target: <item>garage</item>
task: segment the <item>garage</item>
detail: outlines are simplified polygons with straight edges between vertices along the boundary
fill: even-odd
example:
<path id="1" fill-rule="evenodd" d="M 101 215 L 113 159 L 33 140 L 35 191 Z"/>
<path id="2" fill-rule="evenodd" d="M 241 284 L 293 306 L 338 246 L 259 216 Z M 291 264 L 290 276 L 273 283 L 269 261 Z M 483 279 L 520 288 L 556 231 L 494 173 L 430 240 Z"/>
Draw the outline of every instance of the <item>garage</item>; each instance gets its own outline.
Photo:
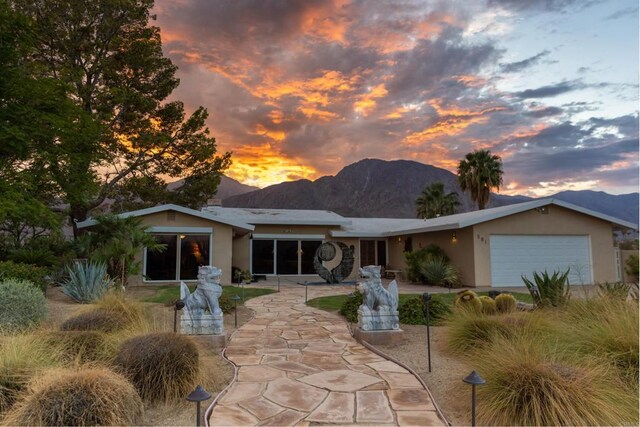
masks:
<path id="1" fill-rule="evenodd" d="M 569 280 L 571 284 L 587 284 L 592 283 L 592 272 L 591 249 L 589 236 L 561 235 L 490 235 L 491 274 L 492 286 L 496 287 L 525 286 L 520 276 L 524 275 L 533 280 L 533 271 L 542 272 L 546 270 L 550 273 L 558 270 L 563 272 L 570 268 Z"/>

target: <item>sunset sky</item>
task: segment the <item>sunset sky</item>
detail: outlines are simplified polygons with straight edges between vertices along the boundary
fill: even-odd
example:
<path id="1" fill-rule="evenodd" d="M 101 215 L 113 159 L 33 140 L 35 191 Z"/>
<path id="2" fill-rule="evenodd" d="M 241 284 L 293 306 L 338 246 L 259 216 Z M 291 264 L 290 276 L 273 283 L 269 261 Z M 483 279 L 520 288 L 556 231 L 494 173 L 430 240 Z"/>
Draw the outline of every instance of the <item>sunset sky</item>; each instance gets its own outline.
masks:
<path id="1" fill-rule="evenodd" d="M 208 124 L 222 151 L 233 151 L 233 165 L 227 174 L 244 183 L 261 187 L 285 181 L 335 174 L 346 165 L 365 158 L 414 160 L 455 171 L 458 161 L 469 151 L 485 147 L 504 158 L 504 193 L 540 196 L 568 189 L 596 189 L 614 193 L 638 192 L 638 2 L 634 0 L 477 0 L 455 1 L 408 0 L 394 1 L 368 0 L 156 0 L 155 13 L 161 30 L 164 52 L 178 65 L 181 84 L 171 97 L 184 101 L 188 111 L 204 105 L 210 113 Z"/>

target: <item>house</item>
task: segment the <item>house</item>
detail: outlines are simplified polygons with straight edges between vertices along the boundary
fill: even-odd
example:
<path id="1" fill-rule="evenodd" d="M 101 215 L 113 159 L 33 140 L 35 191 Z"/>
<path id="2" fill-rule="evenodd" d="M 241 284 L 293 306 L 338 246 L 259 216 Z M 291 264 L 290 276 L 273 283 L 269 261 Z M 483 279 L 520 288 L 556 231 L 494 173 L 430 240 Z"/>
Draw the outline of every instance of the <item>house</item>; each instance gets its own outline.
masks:
<path id="1" fill-rule="evenodd" d="M 459 270 L 462 281 L 466 286 L 483 287 L 523 286 L 521 275 L 531 276 L 533 271 L 570 270 L 570 282 L 576 285 L 620 280 L 622 271 L 619 252 L 614 243 L 614 231 L 638 230 L 636 225 L 558 200 L 543 199 L 523 203 L 430 219 L 346 218 L 330 211 L 211 207 L 195 210 L 175 205 L 165 205 L 124 213 L 119 215 L 140 217 L 159 241 L 168 246 L 162 253 L 149 253 L 145 250 L 140 255 L 143 265 L 143 274 L 134 283 L 171 283 L 195 280 L 198 266 L 208 264 L 223 268 L 223 283 L 230 283 L 232 267 L 267 276 L 286 276 L 296 279 L 320 280 L 313 269 L 313 259 L 317 248 L 322 242 L 341 241 L 354 250 L 355 266 L 350 279 L 357 278 L 357 267 L 374 264 L 402 270 L 406 267 L 403 253 L 435 244 L 441 247 Z M 91 219 L 78 224 L 80 228 L 89 228 L 96 222 Z M 326 266 L 331 267 L 339 262 L 339 255 Z"/>

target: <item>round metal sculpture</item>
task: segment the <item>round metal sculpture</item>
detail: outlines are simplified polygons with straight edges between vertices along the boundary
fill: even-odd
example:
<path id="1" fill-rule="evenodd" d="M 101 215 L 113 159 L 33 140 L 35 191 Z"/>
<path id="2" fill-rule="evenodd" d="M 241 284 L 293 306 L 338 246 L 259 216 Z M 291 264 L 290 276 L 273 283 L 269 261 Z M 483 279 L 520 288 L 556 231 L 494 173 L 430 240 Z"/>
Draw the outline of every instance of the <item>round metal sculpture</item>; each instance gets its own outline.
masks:
<path id="1" fill-rule="evenodd" d="M 334 284 L 340 283 L 351 274 L 354 264 L 354 254 L 352 248 L 341 242 L 325 242 L 317 248 L 314 258 L 314 266 L 315 270 L 327 283 Z M 336 256 L 338 247 L 342 254 L 341 262 L 330 271 L 322 263 L 333 260 Z"/>

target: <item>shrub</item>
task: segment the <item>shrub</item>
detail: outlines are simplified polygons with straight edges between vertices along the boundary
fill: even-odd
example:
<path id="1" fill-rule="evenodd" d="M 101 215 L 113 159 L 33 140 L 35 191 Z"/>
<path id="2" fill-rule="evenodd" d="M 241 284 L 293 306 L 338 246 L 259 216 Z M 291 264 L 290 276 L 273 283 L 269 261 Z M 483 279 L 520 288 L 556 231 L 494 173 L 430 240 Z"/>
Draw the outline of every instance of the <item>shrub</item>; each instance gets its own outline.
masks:
<path id="1" fill-rule="evenodd" d="M 482 313 L 489 315 L 495 314 L 497 312 L 497 308 L 496 301 L 494 301 L 491 297 L 483 295 L 483 296 L 478 297 L 479 301 L 481 302 L 482 308 Z"/>
<path id="2" fill-rule="evenodd" d="M 471 310 L 460 310 L 448 320 L 448 344 L 451 350 L 459 354 L 465 355 L 471 350 L 479 348 L 491 342 L 496 336 L 512 336 L 516 330 L 522 329 L 524 324 L 519 322 L 518 319 L 504 319 L 503 316 L 487 316 Z"/>
<path id="3" fill-rule="evenodd" d="M 70 277 L 66 281 L 62 283 L 63 292 L 78 302 L 83 303 L 93 302 L 106 294 L 113 285 L 113 280 L 108 277 L 106 264 L 99 262 L 86 262 L 76 261 L 66 268 Z"/>
<path id="4" fill-rule="evenodd" d="M 434 286 L 443 286 L 456 287 L 459 282 L 459 278 L 457 270 L 442 257 L 429 255 L 423 260 L 418 263 L 418 270 L 422 279 L 423 283 Z"/>
<path id="5" fill-rule="evenodd" d="M 517 302 L 514 296 L 506 293 L 503 293 L 496 296 L 495 300 L 496 308 L 499 313 L 510 313 L 516 310 Z"/>
<path id="6" fill-rule="evenodd" d="M 363 294 L 359 291 L 355 291 L 345 300 L 340 309 L 339 313 L 346 317 L 349 322 L 354 323 L 358 321 L 358 309 L 363 303 Z"/>
<path id="7" fill-rule="evenodd" d="M 25 280 L 32 283 L 44 292 L 48 284 L 47 276 L 49 273 L 49 269 L 30 264 L 18 263 L 11 261 L 0 261 L 0 280 L 11 279 Z"/>
<path id="8" fill-rule="evenodd" d="M 605 282 L 597 285 L 598 294 L 600 297 L 611 298 L 621 300 L 626 300 L 629 295 L 631 289 L 631 285 L 626 283 L 618 282 L 613 283 Z"/>
<path id="9" fill-rule="evenodd" d="M 536 306 L 541 307 L 549 307 L 547 306 L 560 307 L 565 306 L 568 302 L 570 298 L 570 288 L 568 278 L 569 270 L 563 273 L 556 271 L 550 276 L 546 270 L 541 275 L 534 271 L 533 275 L 535 284 L 522 275 L 522 279 L 529 290 Z"/>
<path id="10" fill-rule="evenodd" d="M 144 305 L 137 301 L 130 298 L 127 298 L 125 294 L 118 292 L 108 292 L 95 302 L 96 308 L 102 311 L 118 317 L 129 327 L 139 330 L 147 330 L 150 322 L 150 316 Z"/>
<path id="11" fill-rule="evenodd" d="M 90 362 L 101 362 L 105 363 L 111 361 L 115 355 L 115 349 L 112 341 L 107 339 L 104 333 L 96 331 L 88 330 L 77 331 L 70 330 L 66 331 L 50 331 L 40 334 L 39 337 L 47 347 L 54 348 L 58 359 L 63 363 L 71 363 L 82 364 Z"/>
<path id="12" fill-rule="evenodd" d="M 483 367 L 480 373 L 486 380 L 486 384 L 478 388 L 478 394 L 483 403 L 478 408 L 479 423 L 490 425 L 616 425 L 637 424 L 637 403 L 628 398 L 630 392 L 614 377 L 608 375 L 605 367 L 573 358 L 557 351 L 558 346 L 543 339 L 531 339 L 527 336 L 518 338 L 510 337 L 496 337 L 492 344 L 474 356 L 474 362 Z"/>
<path id="13" fill-rule="evenodd" d="M 20 331 L 39 324 L 43 321 L 47 313 L 47 302 L 44 294 L 29 281 L 12 279 L 8 279 L 0 282 L 0 330 L 5 330 L 11 332 Z"/>
<path id="14" fill-rule="evenodd" d="M 640 271 L 639 258 L 638 254 L 631 254 L 625 261 L 625 271 L 630 277 L 631 281 L 637 284 L 639 280 Z"/>
<path id="15" fill-rule="evenodd" d="M 96 309 L 79 314 L 68 319 L 61 325 L 60 329 L 63 331 L 99 331 L 108 333 L 124 329 L 127 324 L 125 319 L 119 316 L 115 313 L 100 309 Z"/>
<path id="16" fill-rule="evenodd" d="M 115 364 L 119 369 L 134 385 L 144 400 L 151 402 L 162 401 L 166 402 L 178 399 L 182 399 L 193 389 L 198 378 L 199 368 L 199 356 L 197 348 L 189 338 L 181 335 L 170 333 L 155 333 L 135 337 L 128 340 L 123 343 L 115 360 Z"/>
<path id="17" fill-rule="evenodd" d="M 406 272 L 408 280 L 414 282 L 421 282 L 423 279 L 420 270 L 420 263 L 424 261 L 428 256 L 443 258 L 448 264 L 449 259 L 443 250 L 438 246 L 434 244 L 430 244 L 424 248 L 414 251 L 404 253 L 407 267 Z"/>
<path id="18" fill-rule="evenodd" d="M 482 303 L 478 298 L 476 293 L 470 290 L 465 290 L 457 293 L 454 303 L 455 307 L 457 308 L 475 312 L 476 313 L 480 313 L 482 310 Z"/>
<path id="19" fill-rule="evenodd" d="M 4 423 L 11 425 L 85 426 L 100 425 L 137 425 L 143 413 L 143 404 L 134 387 L 123 377 L 109 370 L 102 368 L 75 370 L 51 370 L 33 383 L 29 392 L 4 419 Z"/>
<path id="20" fill-rule="evenodd" d="M 424 303 L 422 297 L 418 296 L 419 297 L 410 298 L 399 305 L 399 319 L 401 323 L 416 325 L 426 325 L 426 320 L 424 314 Z M 430 325 L 435 325 L 440 323 L 445 317 L 451 313 L 449 306 L 441 301 L 437 296 L 432 296 L 432 297 L 429 303 L 429 315 Z"/>
<path id="21" fill-rule="evenodd" d="M 230 297 L 226 294 L 222 294 L 219 298 L 218 301 L 220 308 L 221 309 L 223 313 L 227 314 L 232 312 L 234 308 L 234 304 Z"/>

